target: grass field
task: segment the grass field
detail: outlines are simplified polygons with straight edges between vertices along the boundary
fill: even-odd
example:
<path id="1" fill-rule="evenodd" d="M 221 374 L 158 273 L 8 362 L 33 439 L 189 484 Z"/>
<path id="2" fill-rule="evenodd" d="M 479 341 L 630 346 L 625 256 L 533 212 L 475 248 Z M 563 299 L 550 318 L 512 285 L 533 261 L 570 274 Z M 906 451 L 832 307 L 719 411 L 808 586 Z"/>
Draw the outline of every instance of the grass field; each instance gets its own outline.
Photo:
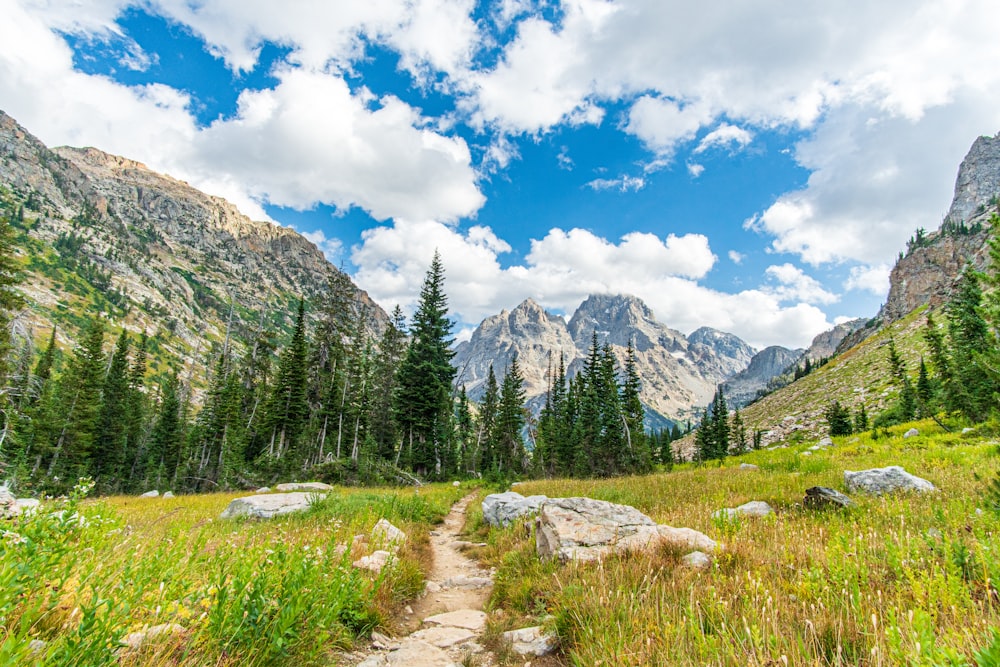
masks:
<path id="1" fill-rule="evenodd" d="M 1000 518 L 985 506 L 984 490 L 1000 466 L 997 442 L 986 435 L 945 433 L 931 421 L 916 424 L 923 435 L 903 439 L 904 427 L 874 441 L 869 435 L 841 437 L 834 448 L 802 456 L 812 441 L 784 449 L 757 452 L 704 467 L 680 466 L 671 473 L 619 479 L 534 481 L 516 487 L 522 495 L 587 496 L 635 506 L 661 523 L 695 528 L 726 544 L 709 571 L 698 572 L 679 567 L 680 553 L 631 554 L 609 559 L 597 567 L 538 561 L 531 535 L 523 526 L 491 531 L 479 556 L 499 569 L 491 605 L 518 623 L 542 619 L 558 632 L 570 665 L 1000 665 L 1000 603 L 995 582 L 1000 578 Z M 894 464 L 933 482 L 941 491 L 928 495 L 901 494 L 882 498 L 855 496 L 859 507 L 848 511 L 816 511 L 801 506 L 805 489 L 816 484 L 844 490 L 843 472 Z M 777 512 L 771 518 L 713 521 L 712 511 L 754 500 L 767 501 Z M 741 460 L 759 465 L 760 471 L 736 470 Z M 486 536 L 476 516 L 471 527 Z"/>
<path id="2" fill-rule="evenodd" d="M 378 625 L 391 625 L 393 610 L 422 591 L 428 531 L 468 489 L 437 485 L 419 489 L 338 490 L 305 512 L 265 521 L 219 520 L 218 515 L 238 493 L 152 499 L 129 497 L 68 501 L 61 517 L 50 513 L 60 505 L 48 504 L 35 517 L 0 523 L 0 633 L 0 665 L 330 665 L 332 653 Z M 342 554 L 337 545 L 351 545 L 355 535 L 368 535 L 375 522 L 383 516 L 410 535 L 396 566 L 378 576 L 350 565 L 366 548 L 360 543 Z M 121 648 L 127 634 L 169 622 L 184 630 L 136 651 Z M 32 640 L 46 642 L 33 651 Z"/>

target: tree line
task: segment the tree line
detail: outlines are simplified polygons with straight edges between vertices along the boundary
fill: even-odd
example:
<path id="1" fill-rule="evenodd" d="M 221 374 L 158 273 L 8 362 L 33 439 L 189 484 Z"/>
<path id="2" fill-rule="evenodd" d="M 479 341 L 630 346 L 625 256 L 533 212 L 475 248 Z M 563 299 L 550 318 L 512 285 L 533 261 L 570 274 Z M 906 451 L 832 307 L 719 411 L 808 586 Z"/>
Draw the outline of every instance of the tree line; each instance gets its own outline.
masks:
<path id="1" fill-rule="evenodd" d="M 241 342 L 227 334 L 206 359 L 207 382 L 196 396 L 190 372 L 175 367 L 158 377 L 150 372 L 151 337 L 120 330 L 108 351 L 110 324 L 97 316 L 88 316 L 72 351 L 61 352 L 55 328 L 37 353 L 30 336 L 0 336 L 0 477 L 14 479 L 20 487 L 42 493 L 63 493 L 81 477 L 92 477 L 101 493 L 132 493 L 153 489 L 193 492 L 252 487 L 283 480 L 311 478 L 343 483 L 407 483 L 471 476 L 508 478 L 523 474 L 611 475 L 649 470 L 655 458 L 653 448 L 672 436 L 645 434 L 633 349 L 629 349 L 621 377 L 610 350 L 594 342 L 584 370 L 569 382 L 561 365 L 537 425 L 526 408 L 522 374 L 515 358 L 499 378 L 491 366 L 482 400 L 472 402 L 463 386 L 456 386 L 443 264 L 436 253 L 422 285 L 418 305 L 408 325 L 398 306 L 380 336 L 367 333 L 348 277 L 337 271 L 320 297 L 309 305 L 298 299 L 291 336 L 280 345 L 274 332 L 262 325 Z M 0 312 L 6 325 L 23 303 L 17 289 L 19 278 L 8 221 L 0 218 Z M 533 451 L 525 446 L 525 434 L 535 444 Z"/>

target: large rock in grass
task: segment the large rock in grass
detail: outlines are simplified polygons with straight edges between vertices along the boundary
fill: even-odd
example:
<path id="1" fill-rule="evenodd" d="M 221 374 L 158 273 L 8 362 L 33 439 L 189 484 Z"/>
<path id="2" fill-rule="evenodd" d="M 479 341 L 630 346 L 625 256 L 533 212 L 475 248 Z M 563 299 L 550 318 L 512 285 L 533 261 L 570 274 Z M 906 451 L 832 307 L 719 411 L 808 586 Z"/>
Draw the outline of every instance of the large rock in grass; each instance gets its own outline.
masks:
<path id="1" fill-rule="evenodd" d="M 575 560 L 588 561 L 599 560 L 613 553 L 631 550 L 648 550 L 664 544 L 684 549 L 712 552 L 721 547 L 714 540 L 695 530 L 656 524 L 653 520 L 633 507 L 587 498 L 559 498 L 546 500 L 540 508 L 536 533 L 536 547 L 539 557 L 557 557 L 563 560 Z"/>
<path id="2" fill-rule="evenodd" d="M 754 517 L 763 517 L 774 513 L 773 508 L 767 503 L 763 501 L 751 501 L 734 508 L 724 508 L 713 512 L 712 518 L 733 519 L 741 516 Z"/>
<path id="3" fill-rule="evenodd" d="M 278 484 L 274 490 L 281 492 L 319 492 L 324 493 L 334 490 L 331 485 L 320 482 L 296 482 L 292 483 L 286 483 Z"/>
<path id="4" fill-rule="evenodd" d="M 831 508 L 850 508 L 856 505 L 848 496 L 832 489 L 826 487 L 816 486 L 806 489 L 804 501 L 804 506 L 816 509 Z"/>
<path id="5" fill-rule="evenodd" d="M 371 532 L 371 540 L 377 544 L 390 546 L 394 552 L 406 541 L 407 537 L 404 531 L 396 527 L 383 517 L 375 525 Z"/>
<path id="6" fill-rule="evenodd" d="M 875 495 L 901 491 L 930 492 L 936 491 L 936 487 L 931 482 L 908 473 L 901 466 L 889 466 L 884 468 L 878 468 L 861 471 L 844 471 L 845 483 L 849 491 L 860 491 Z"/>
<path id="7" fill-rule="evenodd" d="M 313 500 L 317 498 L 317 494 L 304 492 L 257 495 L 234 499 L 219 517 L 225 519 L 243 516 L 265 519 L 307 509 Z"/>
<path id="8" fill-rule="evenodd" d="M 8 518 L 14 516 L 19 513 L 16 497 L 10 492 L 8 488 L 4 486 L 0 486 L 0 518 Z"/>
<path id="9" fill-rule="evenodd" d="M 506 526 L 521 517 L 537 512 L 540 506 L 547 498 L 543 495 L 538 495 L 526 497 L 516 492 L 509 491 L 504 493 L 488 495 L 482 502 L 483 519 L 489 526 Z"/>

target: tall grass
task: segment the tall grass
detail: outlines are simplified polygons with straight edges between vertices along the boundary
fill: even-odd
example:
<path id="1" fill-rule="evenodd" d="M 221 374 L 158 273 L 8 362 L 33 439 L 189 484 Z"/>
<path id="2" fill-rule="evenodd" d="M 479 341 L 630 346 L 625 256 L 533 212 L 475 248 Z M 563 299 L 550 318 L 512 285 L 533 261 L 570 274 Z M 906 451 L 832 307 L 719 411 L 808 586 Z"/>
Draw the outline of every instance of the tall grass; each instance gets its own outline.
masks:
<path id="1" fill-rule="evenodd" d="M 533 541 L 520 526 L 491 534 L 484 556 L 499 569 L 492 604 L 520 616 L 551 616 L 572 665 L 994 665 L 991 655 L 1000 656 L 1000 606 L 995 582 L 1000 581 L 1000 519 L 991 511 L 976 511 L 986 485 L 1000 466 L 996 442 L 942 433 L 929 421 L 917 425 L 927 434 L 903 440 L 901 428 L 890 437 L 847 436 L 832 449 L 802 456 L 810 441 L 793 448 L 756 452 L 726 463 L 726 468 L 681 466 L 674 473 L 608 480 L 560 480 L 532 482 L 517 488 L 522 493 L 568 496 L 583 495 L 635 506 L 662 523 L 699 529 L 727 545 L 708 572 L 680 568 L 680 554 L 666 549 L 650 554 L 626 554 L 597 565 L 557 565 L 536 560 Z M 895 464 L 936 484 L 941 491 L 932 495 L 855 496 L 858 507 L 849 511 L 815 511 L 802 507 L 805 488 L 816 485 L 843 489 L 843 471 Z M 711 512 L 751 500 L 765 500 L 777 510 L 773 517 L 713 523 Z M 735 468 L 741 460 L 758 464 L 762 470 L 748 473 Z"/>
<path id="2" fill-rule="evenodd" d="M 331 650 L 349 646 L 356 637 L 390 621 L 394 608 L 421 590 L 427 532 L 464 490 L 441 485 L 414 490 L 338 490 L 306 511 L 266 521 L 218 520 L 218 515 L 238 493 L 156 499 L 118 497 L 85 502 L 80 493 L 61 504 L 48 504 L 38 514 L 4 523 L 0 551 L 0 665 L 234 665 L 329 664 Z M 377 575 L 350 566 L 369 547 L 353 538 L 368 535 L 376 520 L 384 517 L 411 535 L 394 566 Z M 162 624 L 176 624 L 184 629 L 134 650 L 122 646 L 127 634 Z"/>

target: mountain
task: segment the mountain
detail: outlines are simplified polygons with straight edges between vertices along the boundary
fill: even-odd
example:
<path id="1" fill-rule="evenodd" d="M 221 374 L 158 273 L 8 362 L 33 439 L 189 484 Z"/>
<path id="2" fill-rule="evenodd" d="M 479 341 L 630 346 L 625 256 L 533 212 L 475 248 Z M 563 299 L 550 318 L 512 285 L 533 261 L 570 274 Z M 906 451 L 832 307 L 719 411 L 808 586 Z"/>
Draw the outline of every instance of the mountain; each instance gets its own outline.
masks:
<path id="1" fill-rule="evenodd" d="M 805 352 L 801 349 L 792 350 L 779 346 L 770 346 L 754 355 L 745 369 L 727 379 L 723 385 L 723 391 L 729 406 L 733 408 L 739 408 L 748 404 L 760 396 L 761 392 L 766 391 L 774 379 L 781 376 L 802 358 Z"/>
<path id="2" fill-rule="evenodd" d="M 248 219 L 226 200 L 200 192 L 186 183 L 152 171 L 140 163 L 91 148 L 49 148 L 4 113 L 0 111 L 0 205 L 12 219 L 26 267 L 22 289 L 31 307 L 27 315 L 36 331 L 58 326 L 61 344 L 68 347 L 87 316 L 100 313 L 115 326 L 156 335 L 156 348 L 184 361 L 198 376 L 209 345 L 220 343 L 230 331 L 235 339 L 246 339 L 261 327 L 289 331 L 297 299 L 317 300 L 337 280 L 344 285 L 354 309 L 373 333 L 381 330 L 389 320 L 380 307 L 339 273 L 313 244 L 292 229 Z"/>
<path id="3" fill-rule="evenodd" d="M 693 339 L 658 322 L 649 307 L 636 297 L 624 295 L 592 295 L 580 305 L 568 323 L 562 318 L 548 313 L 532 300 L 527 300 L 512 310 L 485 319 L 473 334 L 470 340 L 459 345 L 453 362 L 458 369 L 459 381 L 465 383 L 471 396 L 478 397 L 491 362 L 500 376 L 515 354 L 525 375 L 525 388 L 532 405 L 537 408 L 548 386 L 547 369 L 558 364 L 560 353 L 571 378 L 582 366 L 596 333 L 598 345 L 609 344 L 620 362 L 624 361 L 626 347 L 631 339 L 636 352 L 637 369 L 642 381 L 642 400 L 651 413 L 650 422 L 660 423 L 655 416 L 679 418 L 694 414 L 694 407 L 705 405 L 711 398 L 718 383 L 747 365 L 754 351 L 737 337 L 707 328 L 699 329 Z"/>

